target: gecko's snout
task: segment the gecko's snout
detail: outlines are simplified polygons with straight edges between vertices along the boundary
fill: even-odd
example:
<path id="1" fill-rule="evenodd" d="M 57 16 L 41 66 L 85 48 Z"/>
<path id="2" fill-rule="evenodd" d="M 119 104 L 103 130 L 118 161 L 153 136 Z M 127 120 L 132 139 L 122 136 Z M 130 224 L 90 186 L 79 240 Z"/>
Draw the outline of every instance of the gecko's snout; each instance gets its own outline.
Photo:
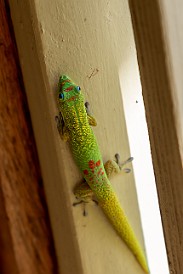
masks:
<path id="1" fill-rule="evenodd" d="M 64 74 L 60 76 L 60 82 L 66 81 L 70 80 L 68 81 L 72 80 L 66 75 Z"/>

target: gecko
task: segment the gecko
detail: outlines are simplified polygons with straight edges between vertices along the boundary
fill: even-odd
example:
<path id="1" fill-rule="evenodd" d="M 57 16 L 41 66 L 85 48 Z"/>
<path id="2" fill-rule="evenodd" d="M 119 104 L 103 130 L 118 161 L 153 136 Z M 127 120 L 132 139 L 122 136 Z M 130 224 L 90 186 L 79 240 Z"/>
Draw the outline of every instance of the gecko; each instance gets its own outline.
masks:
<path id="1" fill-rule="evenodd" d="M 57 126 L 61 139 L 69 142 L 74 159 L 82 174 L 83 180 L 80 184 L 75 187 L 74 192 L 76 198 L 80 200 L 78 203 L 87 203 L 95 196 L 98 204 L 102 209 L 104 213 L 116 231 L 134 255 L 141 266 L 145 273 L 149 273 L 148 267 L 145 255 L 139 243 L 124 211 L 121 206 L 118 198 L 109 180 L 113 175 L 121 171 L 123 165 L 119 163 L 119 154 L 116 155 L 116 161 L 110 160 L 104 165 L 99 147 L 94 133 L 92 127 L 98 125 L 95 119 L 91 114 L 88 103 L 85 104 L 84 97 L 80 87 L 76 84 L 66 75 L 61 75 L 59 79 L 57 94 L 59 116 L 57 116 Z M 127 162 L 131 160 L 131 159 L 126 161 Z"/>

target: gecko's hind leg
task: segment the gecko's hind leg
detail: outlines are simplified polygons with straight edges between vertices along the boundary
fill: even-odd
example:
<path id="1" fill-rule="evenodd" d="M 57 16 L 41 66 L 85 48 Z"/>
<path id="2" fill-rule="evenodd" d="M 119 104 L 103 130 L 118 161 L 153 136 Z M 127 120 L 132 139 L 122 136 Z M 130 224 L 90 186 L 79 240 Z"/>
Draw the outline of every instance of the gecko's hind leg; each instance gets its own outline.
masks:
<path id="1" fill-rule="evenodd" d="M 73 206 L 80 205 L 78 204 L 83 204 L 84 209 L 83 210 L 83 216 L 87 216 L 88 214 L 86 210 L 86 204 L 90 202 L 91 201 L 95 202 L 96 204 L 99 203 L 95 200 L 93 191 L 91 189 L 88 184 L 87 184 L 85 180 L 75 186 L 74 190 L 74 194 L 76 198 L 77 199 L 80 201 L 73 203 Z"/>
<path id="2" fill-rule="evenodd" d="M 91 113 L 90 109 L 90 105 L 88 101 L 87 103 L 86 101 L 85 106 L 87 114 L 87 118 L 88 118 L 89 125 L 94 126 L 98 125 L 97 124 L 97 121 L 96 120 Z"/>
<path id="3" fill-rule="evenodd" d="M 129 173 L 131 170 L 128 168 L 123 168 L 126 164 L 132 161 L 134 159 L 131 157 L 129 158 L 125 161 L 121 163 L 120 161 L 120 157 L 119 154 L 117 154 L 115 155 L 116 161 L 112 160 L 108 160 L 105 164 L 104 166 L 105 168 L 106 173 L 109 179 L 111 178 L 117 174 L 122 172 L 123 173 Z"/>
<path id="4" fill-rule="evenodd" d="M 96 199 L 94 194 L 92 190 L 85 180 L 83 180 L 83 181 L 75 186 L 74 191 L 73 191 L 75 196 L 78 201 L 78 202 L 73 203 L 73 206 L 80 205 L 78 204 L 83 204 L 84 208 L 83 215 L 85 216 L 87 215 L 86 208 L 86 204 L 92 201 L 96 203 L 98 206 L 98 202 Z M 133 158 L 132 157 L 121 163 L 120 162 L 119 155 L 117 154 L 114 156 L 116 157 L 116 161 L 110 160 L 105 163 L 104 167 L 107 175 L 109 179 L 117 174 L 122 172 L 127 173 L 131 172 L 130 171 L 130 169 L 125 169 L 122 167 L 133 160 Z"/>

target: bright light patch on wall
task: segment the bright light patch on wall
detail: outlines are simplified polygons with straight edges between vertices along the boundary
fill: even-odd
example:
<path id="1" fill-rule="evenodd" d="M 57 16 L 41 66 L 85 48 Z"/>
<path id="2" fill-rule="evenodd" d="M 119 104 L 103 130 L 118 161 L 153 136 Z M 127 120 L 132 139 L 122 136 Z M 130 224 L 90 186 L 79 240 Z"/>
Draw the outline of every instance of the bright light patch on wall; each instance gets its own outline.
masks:
<path id="1" fill-rule="evenodd" d="M 140 211 L 142 224 L 148 262 L 151 274 L 169 274 L 166 252 L 163 234 L 156 189 L 151 156 L 150 147 L 143 101 L 141 90 L 141 86 L 138 68 L 136 60 L 134 66 L 134 51 L 132 57 L 122 63 L 119 74 L 119 78 L 121 86 L 126 122 L 131 154 L 134 158 L 133 165 Z"/>

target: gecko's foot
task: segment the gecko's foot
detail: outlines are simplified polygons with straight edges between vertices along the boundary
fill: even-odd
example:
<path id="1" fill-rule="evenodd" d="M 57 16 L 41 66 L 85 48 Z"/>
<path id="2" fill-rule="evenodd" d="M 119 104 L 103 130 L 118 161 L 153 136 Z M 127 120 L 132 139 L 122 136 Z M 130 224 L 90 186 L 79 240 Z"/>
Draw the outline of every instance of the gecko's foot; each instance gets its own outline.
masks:
<path id="1" fill-rule="evenodd" d="M 89 102 L 85 102 L 85 106 L 87 115 L 88 121 L 91 126 L 96 126 L 97 125 L 97 121 L 96 120 L 91 113 L 90 106 Z"/>
<path id="2" fill-rule="evenodd" d="M 86 202 L 85 202 L 81 200 L 82 201 L 76 202 L 75 203 L 74 201 L 73 206 L 77 206 L 78 205 L 83 204 L 83 215 L 85 218 L 88 214 L 87 210 L 86 209 Z"/>
<path id="3" fill-rule="evenodd" d="M 85 202 L 81 201 L 78 201 L 80 202 L 75 202 L 74 201 L 73 206 L 76 206 Z"/>
<path id="4" fill-rule="evenodd" d="M 77 206 L 78 205 L 83 204 L 83 215 L 85 218 L 88 214 L 87 210 L 86 209 L 86 204 L 89 202 L 82 201 L 82 200 L 78 202 L 75 202 L 74 201 L 73 206 Z M 91 200 L 98 206 L 98 201 L 94 199 Z"/>
<path id="5" fill-rule="evenodd" d="M 126 164 L 131 162 L 131 160 L 132 162 L 134 158 L 133 157 L 129 157 L 128 159 L 123 162 L 120 162 L 120 156 L 117 152 L 115 155 L 116 161 L 121 171 L 122 170 L 122 168 L 125 173 L 130 173 L 131 171 L 131 169 L 129 168 L 123 168 Z"/>
<path id="6" fill-rule="evenodd" d="M 69 139 L 70 138 L 69 133 L 66 127 L 65 127 L 63 118 L 61 113 L 60 111 L 58 116 L 55 116 L 55 119 L 58 131 L 60 136 L 63 141 L 67 142 Z"/>
<path id="7" fill-rule="evenodd" d="M 61 114 L 61 112 L 59 112 L 59 115 L 55 116 L 55 120 L 57 127 L 58 130 L 61 135 L 63 131 L 63 118 Z"/>
<path id="8" fill-rule="evenodd" d="M 57 124 L 57 127 L 59 127 L 59 124 L 62 124 L 63 116 L 62 118 L 61 112 L 58 113 L 60 114 L 55 116 L 55 120 Z"/>
<path id="9" fill-rule="evenodd" d="M 78 184 L 75 186 L 73 191 L 76 199 L 78 199 L 78 201 L 73 204 L 75 206 L 81 204 L 83 205 L 83 216 L 87 216 L 88 214 L 86 209 L 86 205 L 92 201 L 93 201 L 97 204 L 98 203 L 94 194 L 92 190 L 86 182 L 84 179 L 83 181 Z"/>
<path id="10" fill-rule="evenodd" d="M 88 115 L 90 112 L 90 106 L 89 102 L 85 102 L 85 107 Z"/>

